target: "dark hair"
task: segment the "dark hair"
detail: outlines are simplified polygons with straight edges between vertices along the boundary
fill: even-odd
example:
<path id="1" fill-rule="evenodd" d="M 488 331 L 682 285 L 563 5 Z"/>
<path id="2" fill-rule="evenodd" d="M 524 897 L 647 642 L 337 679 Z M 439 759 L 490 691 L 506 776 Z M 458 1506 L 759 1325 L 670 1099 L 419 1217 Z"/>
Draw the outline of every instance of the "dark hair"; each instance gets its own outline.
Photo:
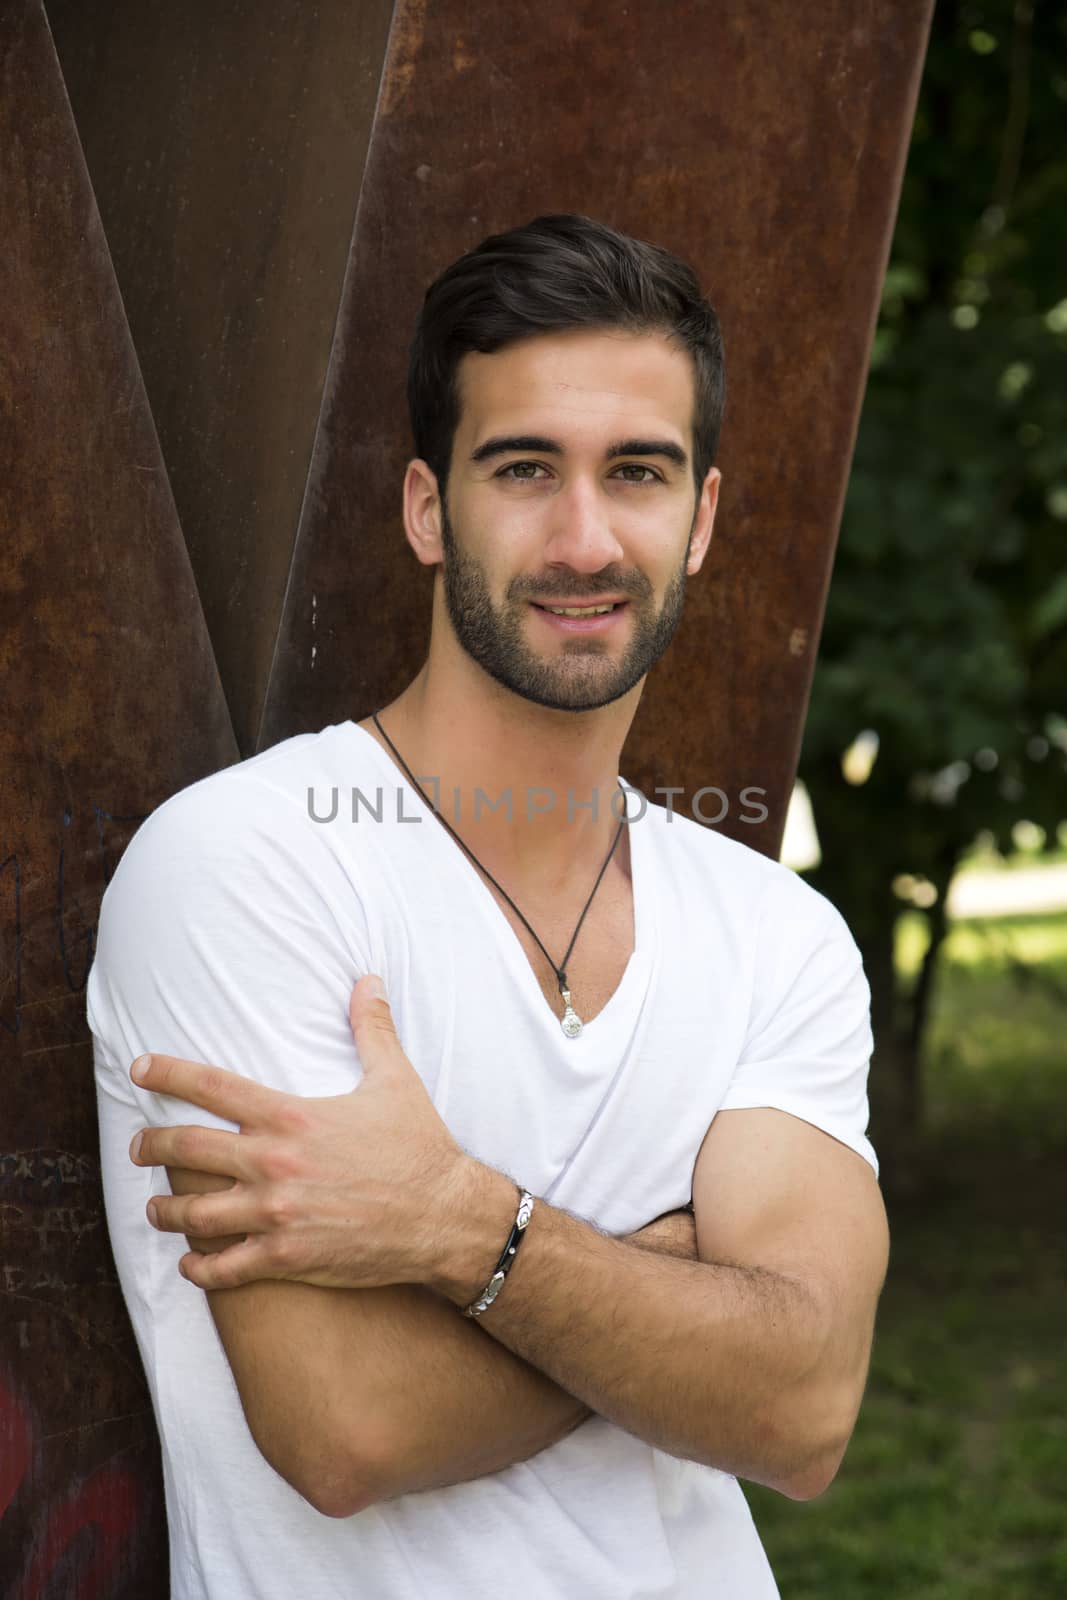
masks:
<path id="1" fill-rule="evenodd" d="M 715 455 L 724 407 L 725 381 L 721 332 L 715 310 L 701 294 L 695 273 L 685 262 L 662 247 L 636 239 L 580 214 L 543 215 L 520 227 L 489 237 L 446 268 L 427 290 L 410 347 L 407 394 L 415 451 L 433 470 L 444 498 L 459 410 L 456 370 L 463 355 L 473 351 L 489 353 L 528 336 L 580 327 L 621 327 L 634 332 L 663 332 L 689 351 L 695 368 L 694 473 L 698 495 Z"/>

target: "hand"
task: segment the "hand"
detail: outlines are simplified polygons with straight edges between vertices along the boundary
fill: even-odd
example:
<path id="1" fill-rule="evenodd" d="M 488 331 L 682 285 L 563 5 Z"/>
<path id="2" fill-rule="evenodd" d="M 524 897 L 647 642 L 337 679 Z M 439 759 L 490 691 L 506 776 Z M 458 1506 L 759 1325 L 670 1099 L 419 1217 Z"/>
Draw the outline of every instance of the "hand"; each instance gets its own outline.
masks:
<path id="1" fill-rule="evenodd" d="M 445 1244 L 451 1216 L 463 1208 L 467 1174 L 478 1166 L 454 1140 L 398 1040 L 380 980 L 368 975 L 353 986 L 349 1017 L 365 1076 L 356 1090 L 337 1097 L 306 1098 L 284 1094 L 222 1069 L 162 1055 L 151 1056 L 147 1071 L 132 1076 L 145 1089 L 177 1097 L 239 1124 L 240 1133 L 194 1126 L 148 1128 L 131 1145 L 131 1159 L 141 1166 L 165 1166 L 234 1179 L 232 1186 L 209 1193 L 155 1196 L 148 1204 L 149 1220 L 160 1230 L 211 1239 L 244 1234 L 244 1239 L 214 1253 L 189 1252 L 180 1262 L 182 1274 L 203 1289 L 231 1287 L 263 1278 L 303 1281 L 329 1287 L 370 1287 L 430 1281 Z"/>

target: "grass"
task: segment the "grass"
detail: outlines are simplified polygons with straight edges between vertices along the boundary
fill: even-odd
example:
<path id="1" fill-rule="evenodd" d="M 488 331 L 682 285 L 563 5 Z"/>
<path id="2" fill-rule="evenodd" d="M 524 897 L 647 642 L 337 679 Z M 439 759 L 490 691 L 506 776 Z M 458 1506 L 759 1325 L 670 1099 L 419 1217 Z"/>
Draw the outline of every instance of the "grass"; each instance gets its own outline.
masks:
<path id="1" fill-rule="evenodd" d="M 848 1453 L 833 1485 L 814 1502 L 793 1502 L 749 1482 L 743 1485 L 785 1600 L 1048 1600 L 1067 1595 L 1067 1251 L 1064 1222 L 1067 1213 L 1067 913 L 957 922 L 946 942 L 923 1065 L 931 1187 L 924 1200 L 891 1210 L 891 1263 L 880 1307 L 867 1391 Z M 897 951 L 902 973 L 914 972 L 924 941 L 922 916 L 907 912 L 900 920 Z"/>

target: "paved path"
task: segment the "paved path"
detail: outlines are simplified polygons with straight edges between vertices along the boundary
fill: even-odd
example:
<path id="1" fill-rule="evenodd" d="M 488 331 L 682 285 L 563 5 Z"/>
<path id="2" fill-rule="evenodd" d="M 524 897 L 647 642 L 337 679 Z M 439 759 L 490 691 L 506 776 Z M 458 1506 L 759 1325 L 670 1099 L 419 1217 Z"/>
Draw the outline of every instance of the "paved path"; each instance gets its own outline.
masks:
<path id="1" fill-rule="evenodd" d="M 980 917 L 1067 909 L 1067 863 L 1003 871 L 973 871 L 956 877 L 949 891 L 947 909 L 950 917 Z"/>

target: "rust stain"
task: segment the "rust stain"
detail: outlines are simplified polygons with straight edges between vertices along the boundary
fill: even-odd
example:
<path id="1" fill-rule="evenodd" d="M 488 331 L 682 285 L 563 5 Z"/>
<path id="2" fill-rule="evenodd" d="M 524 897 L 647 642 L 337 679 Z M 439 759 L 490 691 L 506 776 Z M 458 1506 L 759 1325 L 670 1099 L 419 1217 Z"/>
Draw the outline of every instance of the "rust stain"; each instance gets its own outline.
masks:
<path id="1" fill-rule="evenodd" d="M 426 27 L 427 0 L 397 0 L 383 72 L 378 109 L 379 118 L 386 119 L 394 117 L 403 106 L 415 80 L 418 59 L 423 46 Z"/>

